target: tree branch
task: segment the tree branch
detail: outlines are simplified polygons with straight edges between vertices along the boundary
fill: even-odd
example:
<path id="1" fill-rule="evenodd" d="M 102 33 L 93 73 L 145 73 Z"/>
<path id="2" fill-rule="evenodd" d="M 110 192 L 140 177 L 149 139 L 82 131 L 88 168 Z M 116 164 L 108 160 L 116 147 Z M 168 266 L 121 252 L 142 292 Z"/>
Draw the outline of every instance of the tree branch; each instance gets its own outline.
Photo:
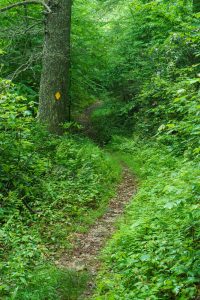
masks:
<path id="1" fill-rule="evenodd" d="M 47 9 L 45 10 L 49 13 L 51 13 L 51 9 L 50 8 L 44 1 L 36 0 L 26 0 L 28 1 L 18 2 L 13 4 L 5 7 L 4 8 L 0 8 L 0 13 L 3 12 L 4 12 L 11 9 L 16 7 L 21 6 L 32 4 L 37 4 L 42 5 Z"/>

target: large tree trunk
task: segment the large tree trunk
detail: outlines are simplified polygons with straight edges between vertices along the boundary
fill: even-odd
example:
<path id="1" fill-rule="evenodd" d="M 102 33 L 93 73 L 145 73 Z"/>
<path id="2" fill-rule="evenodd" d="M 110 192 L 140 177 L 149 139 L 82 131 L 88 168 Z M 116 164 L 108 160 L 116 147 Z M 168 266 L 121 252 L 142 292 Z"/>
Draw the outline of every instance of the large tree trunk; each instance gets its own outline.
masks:
<path id="1" fill-rule="evenodd" d="M 50 0 L 48 4 L 51 8 L 51 13 L 46 14 L 45 37 L 43 53 L 43 66 L 41 77 L 40 89 L 39 110 L 38 115 L 39 121 L 47 126 L 48 130 L 54 133 L 61 133 L 62 130 L 60 124 L 68 120 L 69 101 L 70 69 L 70 38 L 71 16 L 71 0 Z"/>

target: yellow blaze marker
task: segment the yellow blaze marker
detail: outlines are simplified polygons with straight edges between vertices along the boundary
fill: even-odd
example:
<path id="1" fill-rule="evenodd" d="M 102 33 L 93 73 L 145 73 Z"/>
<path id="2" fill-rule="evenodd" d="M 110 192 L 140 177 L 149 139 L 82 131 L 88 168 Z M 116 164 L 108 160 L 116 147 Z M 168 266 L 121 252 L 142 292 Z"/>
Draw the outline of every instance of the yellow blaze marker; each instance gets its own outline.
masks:
<path id="1" fill-rule="evenodd" d="M 58 102 L 61 98 L 61 93 L 59 91 L 55 93 L 55 98 Z"/>

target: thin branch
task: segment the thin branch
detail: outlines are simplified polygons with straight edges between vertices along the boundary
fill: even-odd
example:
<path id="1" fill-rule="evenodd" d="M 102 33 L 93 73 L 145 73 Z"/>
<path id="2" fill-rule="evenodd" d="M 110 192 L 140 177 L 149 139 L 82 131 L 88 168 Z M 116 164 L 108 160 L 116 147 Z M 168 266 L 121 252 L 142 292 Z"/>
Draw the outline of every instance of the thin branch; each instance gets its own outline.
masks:
<path id="1" fill-rule="evenodd" d="M 0 13 L 1 13 L 16 7 L 21 6 L 32 4 L 36 4 L 43 5 L 46 9 L 48 13 L 51 13 L 51 9 L 50 8 L 44 1 L 36 0 L 27 0 L 29 1 L 18 2 L 13 4 L 0 9 Z"/>
<path id="2" fill-rule="evenodd" d="M 29 61 L 27 61 L 16 69 L 13 74 L 12 73 L 9 77 L 9 79 L 12 81 L 19 76 L 19 74 L 23 73 L 24 72 L 31 67 L 32 63 L 36 61 L 42 57 L 42 55 L 43 54 L 39 53 L 36 55 L 31 55 L 28 60 Z"/>

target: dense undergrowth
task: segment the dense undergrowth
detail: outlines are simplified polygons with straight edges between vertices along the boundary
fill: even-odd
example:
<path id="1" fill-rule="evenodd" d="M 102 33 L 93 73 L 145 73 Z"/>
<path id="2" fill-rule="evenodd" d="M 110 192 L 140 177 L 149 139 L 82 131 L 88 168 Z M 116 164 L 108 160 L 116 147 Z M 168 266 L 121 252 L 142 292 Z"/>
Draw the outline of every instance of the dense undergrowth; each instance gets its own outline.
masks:
<path id="1" fill-rule="evenodd" d="M 161 142 L 171 147 L 174 152 L 179 155 L 184 153 L 192 157 L 199 154 L 199 115 L 200 95 L 199 91 L 200 77 L 200 50 L 199 12 L 194 14 L 192 1 L 142 1 L 138 0 L 130 1 L 121 0 L 115 5 L 110 5 L 108 14 L 110 22 L 105 24 L 106 41 L 108 49 L 107 60 L 108 65 L 105 74 L 105 80 L 108 96 L 101 111 L 97 111 L 94 117 L 94 123 L 100 131 L 100 138 L 107 142 L 111 139 L 113 134 L 131 134 L 136 131 L 141 136 L 151 137 L 155 134 Z"/>
<path id="2" fill-rule="evenodd" d="M 185 300 L 198 298 L 198 293 L 200 254 L 199 242 L 200 236 L 199 226 L 200 222 L 199 196 L 200 190 L 199 180 L 200 176 L 199 162 L 185 159 L 181 157 L 174 157 L 168 149 L 152 141 L 141 142 L 137 139 L 127 139 L 119 137 L 115 137 L 110 148 L 118 158 L 123 159 L 138 177 L 139 182 L 137 194 L 129 206 L 123 219 L 120 223 L 119 229 L 107 246 L 103 254 L 104 267 L 99 275 L 97 292 L 94 299 L 118 299 L 122 300 L 145 299 L 178 299 Z"/>
<path id="3" fill-rule="evenodd" d="M 50 299 L 57 295 L 56 288 L 48 290 L 48 280 L 45 281 L 47 293 L 41 296 L 37 295 L 37 289 L 47 273 L 45 269 L 54 254 L 71 248 L 70 239 L 72 232 L 85 230 L 102 211 L 106 204 L 107 199 L 112 195 L 119 173 L 119 169 L 113 160 L 87 139 L 67 133 L 61 137 L 51 135 L 39 126 L 34 119 L 34 103 L 19 95 L 18 89 L 8 81 L 0 80 L 1 90 L 0 102 L 1 106 L 0 119 L 0 187 L 1 191 L 0 195 L 1 201 L 0 211 L 1 233 L 1 297 L 10 297 L 13 292 L 13 299 L 31 299 L 23 296 L 22 290 L 27 289 L 31 284 L 35 285 L 36 295 L 32 299 Z M 69 278 L 68 274 L 47 266 L 48 270 L 52 270 L 49 276 L 49 284 L 55 286 L 64 277 Z M 73 299 L 69 297 L 64 299 Z M 36 271 L 38 267 L 38 275 Z"/>
<path id="4" fill-rule="evenodd" d="M 47 299 L 77 299 L 87 280 L 87 275 L 58 269 L 51 262 L 64 251 L 71 250 L 73 232 L 86 230 L 96 217 L 102 213 L 120 175 L 120 168 L 114 157 L 125 161 L 138 177 L 139 182 L 137 195 L 129 206 L 116 234 L 104 252 L 104 266 L 98 280 L 98 287 L 94 299 L 120 300 L 167 299 L 177 299 L 181 300 L 198 299 L 199 271 L 199 205 L 198 201 L 199 181 L 200 127 L 199 123 L 200 93 L 200 54 L 199 5 L 196 0 L 114 0 L 103 1 L 93 0 L 76 0 L 73 5 L 71 51 L 71 83 L 72 115 L 76 116 L 82 108 L 97 100 L 102 102 L 102 106 L 93 113 L 92 122 L 97 142 L 102 145 L 109 144 L 108 148 L 112 155 L 107 154 L 77 132 L 77 124 L 65 124 L 65 134 L 61 137 L 50 135 L 36 121 L 38 95 L 41 67 L 43 32 L 43 17 L 40 6 L 8 11 L 0 18 L 1 31 L 0 38 L 1 77 L 13 79 L 17 86 L 6 79 L 0 79 L 0 208 L 1 260 L 0 299 L 40 300 Z M 10 0 L 2 0 L 3 7 L 9 4 Z"/>

